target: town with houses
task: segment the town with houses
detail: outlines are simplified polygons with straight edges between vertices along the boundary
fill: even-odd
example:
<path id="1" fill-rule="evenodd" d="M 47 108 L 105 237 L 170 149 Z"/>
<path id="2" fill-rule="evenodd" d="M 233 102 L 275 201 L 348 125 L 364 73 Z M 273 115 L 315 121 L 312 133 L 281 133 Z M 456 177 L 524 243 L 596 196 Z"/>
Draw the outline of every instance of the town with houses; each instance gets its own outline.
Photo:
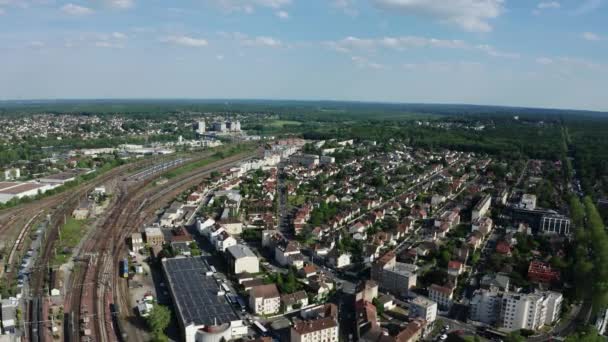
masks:
<path id="1" fill-rule="evenodd" d="M 564 298 L 565 284 L 561 281 L 559 259 L 574 232 L 559 203 L 551 203 L 535 194 L 536 185 L 545 174 L 560 166 L 553 161 L 531 160 L 519 168 L 507 168 L 504 161 L 483 154 L 413 148 L 396 140 L 382 144 L 369 140 L 309 140 L 294 137 L 260 141 L 264 155 L 247 159 L 228 169 L 213 172 L 198 185 L 179 195 L 169 206 L 158 212 L 156 220 L 128 236 L 129 256 L 122 261 L 121 276 L 129 285 L 129 304 L 144 321 L 158 304 L 173 308 L 180 340 L 191 342 L 232 341 L 290 341 L 299 342 L 352 341 L 389 342 L 440 341 L 473 338 L 498 341 L 520 332 L 541 338 L 567 327 L 572 305 Z M 0 191 L 0 201 L 26 197 L 68 182 L 92 170 L 75 168 L 23 182 L 19 169 L 6 170 Z M 209 125 L 199 120 L 192 125 L 197 141 L 205 141 L 205 148 L 222 145 L 217 136 L 242 134 L 239 122 L 219 121 Z M 18 301 L 13 298 L 2 299 L 2 326 L 5 333 L 15 329 Z M 174 155 L 175 144 L 151 149 L 141 146 L 122 146 L 122 152 Z M 90 210 L 99 200 L 79 206 L 71 215 L 79 221 L 94 215 Z M 117 148 L 74 150 L 73 157 L 117 153 Z M 62 280 L 55 280 L 54 296 L 62 297 Z M 600 315 L 597 321 L 598 331 L 605 331 L 606 319 Z M 513 170 L 500 178 L 495 172 L 500 169 Z M 105 196 L 105 187 L 94 189 L 97 195 Z"/>
<path id="2" fill-rule="evenodd" d="M 416 150 L 396 143 L 388 150 L 372 141 L 305 141 L 301 139 L 285 139 L 266 144 L 264 158 L 248 161 L 210 179 L 166 209 L 156 223 L 131 236 L 132 263 L 139 264 L 144 255 L 159 259 L 164 277 L 163 291 L 174 309 L 184 341 L 211 341 L 255 338 L 285 341 L 393 341 L 446 340 L 449 333 L 498 337 L 523 329 L 537 334 L 556 328 L 565 311 L 559 272 L 552 267 L 552 256 L 561 254 L 560 244 L 571 235 L 569 219 L 553 210 L 538 207 L 536 196 L 525 192 L 531 178 L 540 177 L 548 162 L 533 161 L 510 182 L 498 181 L 491 171 L 491 164 L 501 162 L 482 155 L 445 150 L 437 151 Z M 152 289 L 134 302 L 142 316 L 151 309 L 155 296 Z M 530 253 L 530 260 L 515 259 L 514 254 Z M 547 247 L 534 242 L 536 237 L 542 238 Z"/>

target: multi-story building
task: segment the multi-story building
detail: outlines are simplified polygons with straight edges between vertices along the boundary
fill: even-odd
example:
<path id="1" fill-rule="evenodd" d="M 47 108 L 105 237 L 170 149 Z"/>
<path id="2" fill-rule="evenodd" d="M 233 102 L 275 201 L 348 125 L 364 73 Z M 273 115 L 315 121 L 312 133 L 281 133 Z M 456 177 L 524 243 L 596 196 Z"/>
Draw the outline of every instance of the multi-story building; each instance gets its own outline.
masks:
<path id="1" fill-rule="evenodd" d="M 394 294 L 399 296 L 406 295 L 409 290 L 416 286 L 417 278 L 417 273 L 418 268 L 416 265 L 396 262 L 393 267 L 383 269 L 380 287 L 389 291 Z"/>
<path id="2" fill-rule="evenodd" d="M 226 123 L 226 128 L 228 131 L 235 132 L 240 132 L 241 130 L 241 126 L 240 121 L 229 121 L 227 122 Z"/>
<path id="3" fill-rule="evenodd" d="M 475 220 L 481 217 L 485 216 L 490 207 L 492 198 L 491 195 L 485 195 L 474 207 L 472 211 L 472 220 Z"/>
<path id="4" fill-rule="evenodd" d="M 200 120 L 202 121 L 198 121 L 193 124 L 193 128 L 196 134 L 204 134 L 206 130 L 206 124 L 204 120 Z"/>
<path id="5" fill-rule="evenodd" d="M 570 229 L 571 223 L 570 219 L 566 217 L 561 215 L 556 214 L 554 215 L 546 215 L 541 218 L 541 232 L 545 234 L 555 234 L 564 236 L 566 235 L 570 235 Z"/>
<path id="6" fill-rule="evenodd" d="M 292 264 L 292 259 L 299 259 L 301 256 L 300 248 L 296 241 L 290 241 L 282 239 L 277 244 L 275 247 L 275 260 L 282 266 L 286 266 Z"/>
<path id="7" fill-rule="evenodd" d="M 339 330 L 337 321 L 332 317 L 319 318 L 319 319 L 296 322 L 291 329 L 291 342 L 338 342 L 338 338 Z"/>
<path id="8" fill-rule="evenodd" d="M 372 302 L 373 299 L 378 297 L 378 287 L 379 287 L 377 282 L 373 280 L 369 280 L 362 282 L 358 285 L 356 293 L 356 301 L 365 300 L 363 301 Z"/>
<path id="9" fill-rule="evenodd" d="M 213 126 L 213 130 L 219 132 L 226 132 L 227 130 L 226 123 L 224 122 L 214 122 L 212 128 Z"/>
<path id="10" fill-rule="evenodd" d="M 165 241 L 164 235 L 161 229 L 157 227 L 148 227 L 150 228 L 145 228 L 144 233 L 145 231 L 146 243 L 151 247 L 155 247 L 155 246 L 159 247 L 163 245 Z"/>
<path id="11" fill-rule="evenodd" d="M 434 222 L 435 227 L 438 229 L 438 234 L 444 236 L 454 227 L 460 223 L 460 215 L 458 211 L 453 211 L 445 211 L 441 216 L 436 218 Z"/>
<path id="12" fill-rule="evenodd" d="M 389 269 L 394 267 L 396 263 L 396 255 L 392 252 L 388 252 L 381 257 L 372 265 L 371 272 L 371 279 L 377 282 L 381 282 L 383 271 L 385 269 Z"/>
<path id="13" fill-rule="evenodd" d="M 281 296 L 281 302 L 283 309 L 285 313 L 300 309 L 308 305 L 308 294 L 304 291 L 299 291 L 289 294 L 285 294 Z"/>
<path id="14" fill-rule="evenodd" d="M 436 284 L 432 284 L 428 290 L 429 294 L 429 298 L 437 303 L 439 308 L 442 310 L 449 310 L 453 303 L 453 296 L 454 288 L 450 286 L 440 286 Z"/>
<path id="15" fill-rule="evenodd" d="M 491 218 L 487 217 L 480 217 L 472 221 L 472 231 L 478 231 L 482 233 L 484 235 L 486 235 L 491 232 L 491 231 L 493 227 L 493 221 Z"/>
<path id="16" fill-rule="evenodd" d="M 278 313 L 280 309 L 280 304 L 281 304 L 279 292 L 275 284 L 268 284 L 266 285 L 261 285 L 253 287 L 250 291 L 249 296 L 249 305 L 251 310 L 256 314 L 270 315 Z"/>
<path id="17" fill-rule="evenodd" d="M 521 199 L 520 204 L 520 205 L 523 209 L 532 210 L 536 209 L 537 199 L 536 195 L 530 194 L 524 194 Z"/>
<path id="18" fill-rule="evenodd" d="M 319 156 L 315 155 L 307 154 L 295 154 L 290 157 L 291 162 L 295 164 L 301 165 L 305 167 L 312 167 L 316 166 L 320 164 L 320 160 Z"/>
<path id="19" fill-rule="evenodd" d="M 141 250 L 144 246 L 143 238 L 141 233 L 133 233 L 131 236 L 131 247 L 133 252 L 137 252 Z"/>
<path id="20" fill-rule="evenodd" d="M 425 297 L 417 296 L 410 303 L 410 315 L 413 317 L 418 317 L 422 318 L 426 320 L 428 324 L 432 324 L 436 320 L 438 307 L 437 303 Z"/>
<path id="21" fill-rule="evenodd" d="M 500 315 L 503 297 L 501 292 L 484 289 L 477 289 L 474 293 L 469 305 L 469 311 L 471 320 L 491 325 L 494 325 L 498 322 Z"/>
<path id="22" fill-rule="evenodd" d="M 532 261 L 529 266 L 528 273 L 528 278 L 532 281 L 547 283 L 552 283 L 550 282 L 556 281 L 560 279 L 560 272 L 554 269 L 548 264 L 538 261 Z"/>
<path id="23" fill-rule="evenodd" d="M 259 260 L 257 256 L 247 246 L 236 244 L 238 245 L 231 246 L 227 248 L 227 254 L 228 264 L 230 265 L 231 269 L 234 274 L 247 273 L 251 273 L 251 274 L 259 272 Z"/>
<path id="24" fill-rule="evenodd" d="M 500 318 L 502 327 L 510 331 L 523 329 L 534 330 L 538 330 L 545 325 L 551 324 L 559 318 L 563 296 L 559 293 L 547 291 L 530 294 L 506 293 L 503 297 Z"/>

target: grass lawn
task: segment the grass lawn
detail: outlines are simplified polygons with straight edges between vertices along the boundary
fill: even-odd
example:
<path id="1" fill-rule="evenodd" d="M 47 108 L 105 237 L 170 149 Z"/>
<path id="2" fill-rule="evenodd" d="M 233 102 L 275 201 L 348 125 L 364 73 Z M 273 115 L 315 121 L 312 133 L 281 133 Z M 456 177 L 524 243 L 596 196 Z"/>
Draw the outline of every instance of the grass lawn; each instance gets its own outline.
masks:
<path id="1" fill-rule="evenodd" d="M 301 196 L 298 195 L 294 196 L 289 196 L 289 198 L 288 202 L 293 206 L 299 206 L 305 203 L 306 201 L 306 196 Z"/>
<path id="2" fill-rule="evenodd" d="M 223 147 L 216 150 L 218 151 L 211 156 L 192 163 L 190 163 L 171 171 L 164 174 L 164 177 L 168 179 L 174 178 L 192 171 L 206 166 L 212 163 L 232 156 L 237 154 L 254 150 L 254 147 L 249 145 L 245 145 L 243 146 L 237 146 Z"/>
<path id="3" fill-rule="evenodd" d="M 71 256 L 71 252 L 64 253 L 64 249 L 68 249 L 71 251 L 80 241 L 84 235 L 86 230 L 86 225 L 87 221 L 85 220 L 80 221 L 73 218 L 69 218 L 64 226 L 60 228 L 61 236 L 61 241 L 58 240 L 56 246 L 56 254 L 52 262 L 53 265 L 60 265 L 66 262 Z"/>
<path id="4" fill-rule="evenodd" d="M 271 127 L 283 128 L 286 125 L 301 125 L 302 123 L 298 121 L 286 120 L 273 120 L 270 124 Z"/>

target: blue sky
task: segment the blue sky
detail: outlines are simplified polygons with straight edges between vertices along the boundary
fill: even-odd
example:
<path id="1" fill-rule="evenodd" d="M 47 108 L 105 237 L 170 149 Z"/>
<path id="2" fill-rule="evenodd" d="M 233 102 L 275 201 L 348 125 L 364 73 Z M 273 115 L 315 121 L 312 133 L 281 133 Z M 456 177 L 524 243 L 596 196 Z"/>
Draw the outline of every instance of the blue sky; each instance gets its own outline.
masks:
<path id="1" fill-rule="evenodd" d="M 0 99 L 93 98 L 216 98 L 321 99 L 371 101 L 486 104 L 608 110 L 608 0 L 234 0 L 0 0 Z"/>

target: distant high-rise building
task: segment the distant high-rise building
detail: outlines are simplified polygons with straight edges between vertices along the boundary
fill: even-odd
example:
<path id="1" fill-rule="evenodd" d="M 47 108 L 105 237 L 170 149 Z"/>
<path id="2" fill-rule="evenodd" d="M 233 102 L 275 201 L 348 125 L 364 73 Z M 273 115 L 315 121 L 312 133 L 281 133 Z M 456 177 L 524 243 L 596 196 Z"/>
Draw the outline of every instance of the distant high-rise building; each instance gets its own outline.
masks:
<path id="1" fill-rule="evenodd" d="M 227 129 L 226 123 L 224 122 L 217 122 L 213 123 L 213 130 L 219 132 L 225 132 Z"/>
<path id="2" fill-rule="evenodd" d="M 229 121 L 227 122 L 226 123 L 226 128 L 228 131 L 235 132 L 240 132 L 241 130 L 240 122 L 238 121 Z"/>
<path id="3" fill-rule="evenodd" d="M 206 130 L 206 125 L 205 121 L 198 121 L 193 124 L 193 128 L 195 132 L 196 133 L 200 134 L 204 134 Z"/>

